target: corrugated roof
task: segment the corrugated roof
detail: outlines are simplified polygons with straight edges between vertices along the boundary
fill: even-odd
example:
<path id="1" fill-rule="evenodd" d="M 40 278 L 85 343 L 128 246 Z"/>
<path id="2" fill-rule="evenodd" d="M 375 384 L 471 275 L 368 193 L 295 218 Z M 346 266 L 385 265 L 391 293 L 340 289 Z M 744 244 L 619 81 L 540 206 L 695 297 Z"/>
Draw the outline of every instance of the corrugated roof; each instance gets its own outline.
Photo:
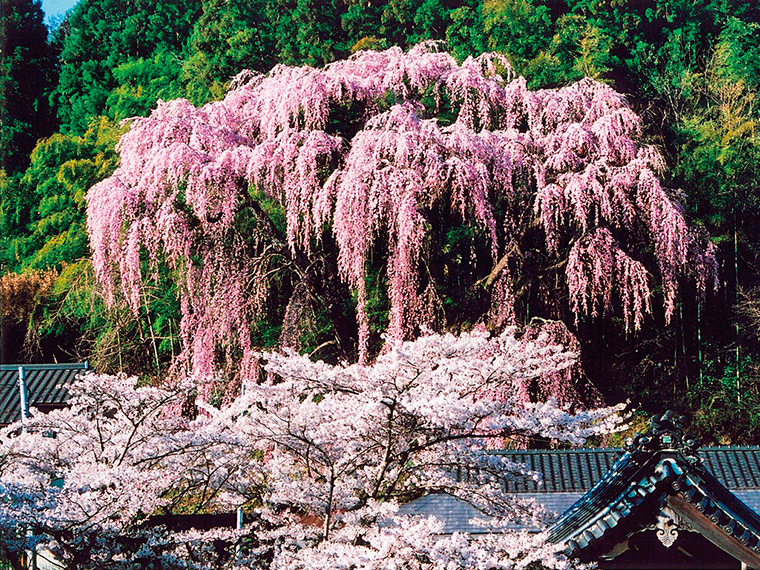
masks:
<path id="1" fill-rule="evenodd" d="M 513 450 L 496 452 L 514 462 L 524 464 L 530 469 L 541 473 L 543 478 L 540 484 L 528 478 L 518 478 L 506 483 L 506 491 L 510 493 L 528 493 L 585 492 L 592 488 L 623 454 L 621 449 L 596 448 L 590 449 L 556 450 Z M 702 448 L 697 452 L 703 461 L 704 466 L 726 487 L 733 490 L 746 489 L 760 489 L 760 447 L 735 446 Z"/>
<path id="2" fill-rule="evenodd" d="M 68 399 L 68 392 L 66 386 L 72 382 L 77 376 L 88 369 L 87 363 L 72 363 L 70 364 L 10 364 L 0 365 L 0 425 L 6 425 L 21 420 L 19 382 L 19 368 L 23 366 L 27 393 L 28 406 L 32 408 L 46 405 L 64 405 Z"/>

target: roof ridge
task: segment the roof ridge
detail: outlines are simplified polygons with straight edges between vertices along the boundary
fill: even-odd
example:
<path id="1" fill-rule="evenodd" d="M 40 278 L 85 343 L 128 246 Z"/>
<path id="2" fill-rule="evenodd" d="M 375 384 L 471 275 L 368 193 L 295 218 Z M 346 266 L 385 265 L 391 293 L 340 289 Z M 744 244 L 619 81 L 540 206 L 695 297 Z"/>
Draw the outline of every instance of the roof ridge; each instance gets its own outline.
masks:
<path id="1" fill-rule="evenodd" d="M 495 455 L 518 454 L 558 454 L 581 453 L 622 453 L 626 451 L 623 447 L 607 447 L 603 448 L 585 448 L 563 449 L 538 449 L 516 450 L 507 449 L 501 450 L 490 450 L 489 453 Z M 698 448 L 697 452 L 722 451 L 760 451 L 760 445 L 721 445 L 719 446 L 703 446 Z"/>
<path id="2" fill-rule="evenodd" d="M 78 362 L 76 363 L 39 363 L 27 364 L 23 363 L 11 364 L 0 364 L 0 370 L 5 371 L 17 370 L 22 367 L 26 370 L 58 370 L 81 369 L 89 369 L 89 366 L 88 362 Z"/>

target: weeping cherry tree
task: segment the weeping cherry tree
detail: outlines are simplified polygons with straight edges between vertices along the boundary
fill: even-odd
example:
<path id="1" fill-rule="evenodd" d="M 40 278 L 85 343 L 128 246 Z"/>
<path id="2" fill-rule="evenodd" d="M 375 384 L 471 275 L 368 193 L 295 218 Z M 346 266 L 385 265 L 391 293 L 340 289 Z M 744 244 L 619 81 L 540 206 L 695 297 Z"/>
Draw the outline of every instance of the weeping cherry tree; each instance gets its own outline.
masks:
<path id="1" fill-rule="evenodd" d="M 285 304 L 280 344 L 298 347 L 298 330 L 320 306 L 335 323 L 346 298 L 354 301 L 354 337 L 341 326 L 332 327 L 339 355 L 357 354 L 363 363 L 372 355 L 372 332 L 384 327 L 389 339 L 412 339 L 425 326 L 435 329 L 479 320 L 498 330 L 534 315 L 564 320 L 569 326 L 608 315 L 620 316 L 627 331 L 637 332 L 652 312 L 655 289 L 667 321 L 672 316 L 679 290 L 688 279 L 701 295 L 715 274 L 715 253 L 690 228 L 678 203 L 659 180 L 665 163 L 656 149 L 640 142 L 641 120 L 611 87 L 589 79 L 555 90 L 530 91 L 499 54 L 485 54 L 460 64 L 428 42 L 409 50 L 366 51 L 323 68 L 277 66 L 267 75 L 241 72 L 223 100 L 197 108 L 184 99 L 160 103 L 149 117 L 134 119 L 118 147 L 122 162 L 114 174 L 88 191 L 88 223 L 95 270 L 109 300 L 122 293 L 136 312 L 141 307 L 141 285 L 163 263 L 176 271 L 182 311 L 183 360 L 196 375 L 207 376 L 224 363 L 239 362 L 243 372 L 256 362 L 252 333 L 274 302 Z M 379 322 L 373 304 L 378 296 L 387 299 L 387 323 Z"/>

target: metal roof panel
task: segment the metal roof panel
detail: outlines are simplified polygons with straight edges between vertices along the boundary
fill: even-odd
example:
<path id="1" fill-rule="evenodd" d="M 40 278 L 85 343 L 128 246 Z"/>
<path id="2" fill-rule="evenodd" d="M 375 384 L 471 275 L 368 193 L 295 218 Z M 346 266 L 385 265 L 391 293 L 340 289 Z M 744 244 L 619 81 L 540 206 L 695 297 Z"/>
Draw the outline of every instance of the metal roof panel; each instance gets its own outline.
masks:
<path id="1" fill-rule="evenodd" d="M 70 364 L 9 364 L 0 365 L 0 425 L 7 425 L 21 419 L 19 385 L 19 368 L 24 367 L 24 375 L 27 392 L 28 406 L 65 404 L 69 397 L 67 387 L 76 377 L 89 369 L 87 363 L 72 363 Z"/>

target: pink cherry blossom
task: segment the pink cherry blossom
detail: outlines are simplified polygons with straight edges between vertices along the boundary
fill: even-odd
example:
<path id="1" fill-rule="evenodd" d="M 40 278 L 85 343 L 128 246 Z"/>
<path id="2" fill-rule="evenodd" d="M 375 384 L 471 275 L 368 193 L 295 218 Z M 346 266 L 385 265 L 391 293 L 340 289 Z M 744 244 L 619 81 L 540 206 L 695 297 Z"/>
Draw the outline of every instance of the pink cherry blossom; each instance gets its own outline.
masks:
<path id="1" fill-rule="evenodd" d="M 149 117 L 134 119 L 119 145 L 121 164 L 114 174 L 88 192 L 88 221 L 95 271 L 110 302 L 119 289 L 135 311 L 141 304 L 141 284 L 163 262 L 180 276 L 182 355 L 197 376 L 211 376 L 221 365 L 219 354 L 242 355 L 244 368 L 255 359 L 250 332 L 286 280 L 290 291 L 314 295 L 309 283 L 315 268 L 329 262 L 356 295 L 359 360 L 367 362 L 371 327 L 366 286 L 369 265 L 383 252 L 390 306 L 388 334 L 391 339 L 411 339 L 423 324 L 439 323 L 436 277 L 425 269 L 440 246 L 441 214 L 455 217 L 484 236 L 492 268 L 471 280 L 486 283 L 492 296 L 491 325 L 515 324 L 522 275 L 516 255 L 531 247 L 547 251 L 546 267 L 567 267 L 556 272 L 570 302 L 548 317 L 559 318 L 568 310 L 577 322 L 613 311 L 622 315 L 627 331 L 637 331 L 653 308 L 651 297 L 659 284 L 665 317 L 669 320 L 685 276 L 703 294 L 717 267 L 713 250 L 692 231 L 673 193 L 659 183 L 664 160 L 655 149 L 640 142 L 640 120 L 619 93 L 589 78 L 560 89 L 531 92 L 500 55 L 488 53 L 460 64 L 428 42 L 405 53 L 397 47 L 381 52 L 364 52 L 322 68 L 276 66 L 266 77 L 243 71 L 224 99 L 197 109 L 184 100 L 161 103 Z M 285 214 L 282 228 L 268 205 L 274 202 Z M 655 267 L 645 267 L 642 251 L 653 250 Z M 334 240 L 337 253 L 328 255 L 324 240 Z M 454 118 L 448 126 L 438 119 L 445 110 Z"/>
<path id="2" fill-rule="evenodd" d="M 553 400 L 525 405 L 519 395 L 525 384 L 565 371 L 577 355 L 552 341 L 552 329 L 520 335 L 512 327 L 495 338 L 483 331 L 454 335 L 427 334 L 414 341 L 389 341 L 391 347 L 371 365 L 331 365 L 295 354 L 260 353 L 270 377 L 265 383 L 246 378 L 244 393 L 222 410 L 204 403 L 190 380 L 174 387 L 138 387 L 136 379 L 89 374 L 73 385 L 70 408 L 33 416 L 4 430 L 0 441 L 0 549 L 12 554 L 36 547 L 46 547 L 71 569 L 205 568 L 338 569 L 350 564 L 367 569 L 410 568 L 433 570 L 525 567 L 537 561 L 550 568 L 569 568 L 570 562 L 540 535 L 505 531 L 479 538 L 458 534 L 442 538 L 439 521 L 399 514 L 398 505 L 424 492 L 446 492 L 470 503 L 500 527 L 511 521 L 543 527 L 550 515 L 534 503 L 506 495 L 501 482 L 520 477 L 539 479 L 541 475 L 488 450 L 494 441 L 537 436 L 574 444 L 621 427 L 620 406 L 573 413 Z M 245 509 L 247 523 L 242 530 L 171 531 L 155 523 L 154 515 L 235 510 Z M 482 397 L 495 392 L 500 398 Z"/>

